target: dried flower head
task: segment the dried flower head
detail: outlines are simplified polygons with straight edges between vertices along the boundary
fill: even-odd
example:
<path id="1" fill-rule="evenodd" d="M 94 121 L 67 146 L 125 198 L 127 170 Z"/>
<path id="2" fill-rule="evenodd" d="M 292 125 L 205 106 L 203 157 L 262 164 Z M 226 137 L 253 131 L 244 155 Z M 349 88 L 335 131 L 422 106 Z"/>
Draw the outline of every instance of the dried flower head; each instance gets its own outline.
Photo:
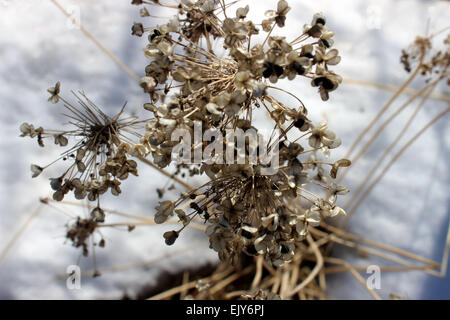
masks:
<path id="1" fill-rule="evenodd" d="M 406 49 L 402 50 L 400 61 L 407 72 L 411 72 L 413 68 L 418 67 L 421 75 L 426 77 L 426 82 L 431 81 L 433 77 L 446 77 L 448 74 L 448 70 L 450 63 L 450 49 L 449 34 L 443 43 L 446 50 L 432 50 L 432 37 L 416 37 L 415 41 Z"/>
<path id="2" fill-rule="evenodd" d="M 83 219 L 78 217 L 74 224 L 69 226 L 66 234 L 66 238 L 72 241 L 73 246 L 78 248 L 81 247 L 83 251 L 83 256 L 88 256 L 89 252 L 89 239 L 92 237 L 98 226 L 97 221 L 93 218 L 87 219 Z M 103 238 L 100 242 L 101 246 L 105 245 Z"/>

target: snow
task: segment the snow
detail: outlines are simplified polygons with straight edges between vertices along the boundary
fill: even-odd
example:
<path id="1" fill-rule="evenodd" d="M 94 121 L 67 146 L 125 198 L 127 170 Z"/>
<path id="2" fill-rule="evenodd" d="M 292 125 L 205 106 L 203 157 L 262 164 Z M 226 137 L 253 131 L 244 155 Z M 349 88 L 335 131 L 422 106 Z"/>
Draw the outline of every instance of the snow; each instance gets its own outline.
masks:
<path id="1" fill-rule="evenodd" d="M 0 144 L 2 152 L 0 159 L 0 201 L 2 205 L 0 231 L 1 250 L 39 204 L 39 198 L 49 195 L 48 177 L 59 170 L 56 166 L 32 181 L 29 169 L 30 163 L 45 164 L 55 159 L 59 151 L 55 148 L 40 149 L 33 140 L 19 138 L 19 125 L 24 121 L 45 126 L 62 122 L 60 106 L 48 104 L 46 89 L 60 79 L 63 93 L 68 97 L 70 90 L 83 89 L 91 99 L 114 115 L 127 100 L 130 111 L 140 115 L 145 96 L 133 80 L 77 29 L 72 26 L 64 15 L 49 0 L 1 0 L 0 5 L 2 32 L 0 37 L 1 77 L 0 94 L 3 111 L 0 115 Z M 168 226 L 152 226 L 137 228 L 131 233 L 125 230 L 111 229 L 102 231 L 107 241 L 106 248 L 96 251 L 99 268 L 140 263 L 173 254 L 147 266 L 115 272 L 106 272 L 99 278 L 83 277 L 81 290 L 67 290 L 64 274 L 68 265 L 79 264 L 83 271 L 93 269 L 92 259 L 80 258 L 80 252 L 64 242 L 65 225 L 69 217 L 54 209 L 45 207 L 0 263 L 0 299 L 68 299 L 119 298 L 125 293 L 132 295 L 143 286 L 156 281 L 160 270 L 171 270 L 218 259 L 209 247 L 206 236 L 199 231 L 191 230 L 183 234 L 173 247 L 167 247 L 161 236 Z M 448 167 L 450 136 L 447 116 L 422 135 L 401 157 L 358 209 L 351 221 L 348 229 L 356 234 L 440 261 L 449 224 Z M 342 61 L 334 70 L 344 77 L 398 86 L 408 77 L 399 62 L 400 51 L 411 43 L 417 35 L 425 34 L 428 22 L 430 33 L 447 27 L 450 7 L 445 1 L 396 0 L 370 1 L 290 1 L 291 9 L 283 34 L 293 38 L 305 23 L 309 23 L 313 14 L 322 11 L 327 17 L 327 24 L 336 32 L 335 47 L 339 49 Z M 315 89 L 305 80 L 282 83 L 283 88 L 296 91 L 309 110 L 312 119 L 317 122 L 327 118 L 330 126 L 343 140 L 343 146 L 331 154 L 334 159 L 343 156 L 357 135 L 391 96 L 390 92 L 345 83 L 331 95 L 330 102 L 323 103 Z M 60 0 L 63 6 L 80 13 L 81 24 L 136 74 L 142 75 L 147 61 L 141 52 L 147 39 L 130 36 L 132 22 L 141 20 L 138 7 L 130 5 L 130 1 L 112 1 Z M 124 193 L 119 199 L 110 197 L 104 201 L 106 207 L 151 217 L 158 200 L 155 188 L 166 184 L 168 179 L 150 168 L 140 166 L 140 177 L 127 180 L 123 186 Z M 398 273 L 382 273 L 381 288 L 378 292 L 385 299 L 393 291 L 409 298 L 450 298 L 450 279 L 437 280 L 419 271 Z M 400 115 L 393 125 L 388 127 L 362 159 L 355 165 L 345 182 L 352 190 L 376 158 L 397 134 L 412 112 L 413 106 Z M 349 273 L 329 278 L 328 293 L 331 298 L 358 299 L 371 297 Z M 449 104 L 445 100 L 429 99 L 396 150 L 418 130 Z M 369 261 L 358 257 L 351 251 L 337 247 L 337 255 L 356 265 L 378 264 L 387 267 L 387 262 L 371 257 Z M 264 6 L 248 1 L 251 15 L 261 19 L 265 10 L 272 9 L 275 1 L 264 1 Z M 68 215 L 86 214 L 87 210 L 66 207 L 65 211 Z M 408 95 L 402 95 L 392 110 L 408 99 Z M 422 79 L 412 83 L 412 88 L 421 88 Z M 446 86 L 440 86 L 437 91 L 448 94 Z M 168 200 L 182 189 L 166 194 Z M 124 221 L 118 216 L 108 222 Z M 158 18 L 153 24 L 163 23 Z M 171 13 L 157 12 L 163 16 Z"/>

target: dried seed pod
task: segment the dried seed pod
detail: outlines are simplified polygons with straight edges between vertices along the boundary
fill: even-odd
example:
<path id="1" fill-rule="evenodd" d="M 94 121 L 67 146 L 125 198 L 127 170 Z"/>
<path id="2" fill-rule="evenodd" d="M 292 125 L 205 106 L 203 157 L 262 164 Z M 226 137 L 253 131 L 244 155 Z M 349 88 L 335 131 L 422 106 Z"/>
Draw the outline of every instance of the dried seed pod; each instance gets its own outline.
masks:
<path id="1" fill-rule="evenodd" d="M 169 232 L 165 232 L 163 236 L 165 239 L 165 243 L 170 246 L 174 244 L 179 235 L 178 232 L 174 231 L 167 231 Z"/>

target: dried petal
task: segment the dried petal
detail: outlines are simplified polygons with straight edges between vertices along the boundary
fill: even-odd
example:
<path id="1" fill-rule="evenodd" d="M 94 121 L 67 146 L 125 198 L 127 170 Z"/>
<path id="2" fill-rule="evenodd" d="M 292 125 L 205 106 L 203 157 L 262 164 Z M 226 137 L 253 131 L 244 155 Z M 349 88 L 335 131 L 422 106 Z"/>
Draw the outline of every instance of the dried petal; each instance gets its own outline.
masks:
<path id="1" fill-rule="evenodd" d="M 97 222 L 104 222 L 105 220 L 105 212 L 99 207 L 97 207 L 93 209 L 90 214 L 91 218 L 95 220 Z"/>

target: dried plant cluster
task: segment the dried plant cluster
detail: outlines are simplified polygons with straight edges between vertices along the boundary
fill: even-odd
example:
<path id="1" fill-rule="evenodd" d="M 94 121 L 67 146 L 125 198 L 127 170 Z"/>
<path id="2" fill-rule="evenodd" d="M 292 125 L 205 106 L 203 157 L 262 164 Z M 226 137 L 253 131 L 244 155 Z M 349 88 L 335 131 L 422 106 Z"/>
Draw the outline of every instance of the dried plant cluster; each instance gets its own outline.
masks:
<path id="1" fill-rule="evenodd" d="M 74 93 L 81 107 L 74 106 L 59 95 L 60 83 L 58 82 L 55 87 L 48 89 L 52 95 L 48 100 L 57 103 L 60 99 L 64 102 L 64 106 L 69 113 L 65 115 L 69 118 L 73 129 L 68 131 L 46 130 L 41 127 L 35 129 L 32 124 L 23 123 L 20 128 L 23 137 L 28 136 L 32 138 L 36 137 L 40 146 L 44 147 L 44 139 L 49 138 L 54 139 L 54 143 L 64 148 L 69 144 L 68 136 L 77 139 L 76 143 L 63 153 L 58 160 L 69 161 L 70 165 L 62 175 L 51 179 L 50 185 L 55 192 L 53 196 L 54 200 L 61 201 L 68 192 L 72 191 L 77 199 L 82 200 L 87 197 L 90 201 L 99 200 L 99 196 L 109 190 L 114 195 L 118 196 L 121 192 L 119 180 L 126 180 L 130 173 L 137 176 L 137 163 L 133 160 L 128 159 L 129 143 L 133 141 L 133 136 L 139 138 L 139 134 L 133 129 L 137 129 L 140 122 L 132 118 L 121 118 L 124 108 L 114 117 L 110 118 L 81 92 L 80 96 Z M 42 171 L 52 164 L 42 167 L 33 164 L 31 167 L 33 178 L 39 176 Z"/>
<path id="2" fill-rule="evenodd" d="M 164 233 L 167 245 L 173 244 L 183 229 L 198 216 L 210 223 L 207 230 L 211 248 L 218 252 L 220 259 L 235 261 L 242 252 L 252 255 L 263 255 L 269 263 L 279 266 L 292 259 L 297 243 L 305 238 L 309 225 L 317 226 L 321 219 L 346 213 L 335 205 L 337 195 L 347 193 L 349 189 L 332 183 L 339 167 L 349 167 L 350 163 L 346 158 L 333 163 L 321 159 L 321 154 L 328 155 L 330 149 L 338 147 L 341 142 L 325 123 L 315 127 L 307 116 L 307 109 L 298 97 L 298 107 L 288 107 L 271 95 L 269 91 L 278 88 L 273 86 L 280 79 L 294 80 L 298 76 L 311 79 L 311 85 L 318 88 L 322 100 L 328 100 L 329 93 L 339 86 L 342 77 L 329 70 L 329 66 L 336 65 L 340 60 L 337 49 L 332 49 L 334 33 L 326 25 L 326 18 L 321 13 L 314 15 L 311 24 L 306 24 L 297 38 L 290 40 L 274 34 L 276 29 L 284 27 L 287 13 L 291 10 L 285 0 L 278 1 L 276 10 L 266 11 L 266 18 L 258 25 L 247 19 L 249 6 L 231 11 L 224 1 L 183 1 L 173 8 L 179 12 L 168 23 L 147 28 L 140 23 L 134 23 L 132 33 L 138 36 L 148 35 L 148 43 L 143 52 L 150 62 L 145 68 L 146 76 L 139 82 L 152 101 L 143 106 L 154 114 L 154 119 L 147 123 L 147 132 L 136 149 L 143 156 L 152 154 L 155 164 L 163 168 L 173 162 L 173 149 L 178 141 L 171 141 L 172 133 L 179 128 L 194 133 L 194 122 L 200 122 L 203 132 L 211 128 L 226 136 L 226 129 L 258 130 L 252 119 L 256 109 L 265 109 L 272 122 L 272 126 L 281 132 L 280 137 L 268 140 L 267 145 L 247 146 L 245 164 L 231 164 L 222 159 L 209 163 L 203 163 L 197 174 L 206 173 L 211 180 L 201 187 L 184 194 L 177 201 L 163 201 L 157 207 L 155 221 L 161 224 L 175 214 L 183 224 L 182 228 Z M 250 164 L 249 155 L 251 147 L 272 149 L 275 144 L 278 149 L 279 166 L 275 175 L 263 174 L 264 163 Z M 329 195 L 324 198 L 306 189 L 311 184 Z M 171 7 L 159 1 L 132 1 L 137 5 L 150 4 Z M 290 142 L 286 133 L 292 129 L 299 131 L 298 138 Z M 264 41 L 251 41 L 260 33 L 265 33 Z M 141 10 L 141 17 L 150 16 L 149 10 L 145 6 Z M 304 200 L 294 207 L 288 204 L 299 197 Z M 207 147 L 205 142 L 200 145 L 192 145 L 193 149 Z M 308 141 L 308 146 L 302 145 L 300 138 Z"/>
<path id="3" fill-rule="evenodd" d="M 444 40 L 444 44 L 447 48 L 447 50 L 443 52 L 442 50 L 432 52 L 432 45 L 430 37 L 422 37 L 418 36 L 412 44 L 407 49 L 403 49 L 400 60 L 404 68 L 408 73 L 412 71 L 412 68 L 418 66 L 420 74 L 426 77 L 426 82 L 430 82 L 433 78 L 438 77 L 444 78 L 448 76 L 448 69 L 450 61 L 450 53 L 448 49 L 450 45 L 450 35 Z"/>
<path id="4" fill-rule="evenodd" d="M 445 41 L 446 51 L 432 52 L 431 39 L 435 36 L 419 37 L 402 53 L 400 61 L 410 76 L 356 139 L 344 159 L 333 162 L 328 160 L 331 149 L 338 148 L 342 141 L 323 123 L 315 126 L 308 117 L 307 108 L 297 95 L 276 86 L 277 80 L 308 78 L 325 102 L 341 82 L 341 77 L 328 69 L 340 62 L 339 51 L 333 48 L 333 35 L 322 13 L 314 15 L 311 24 L 306 24 L 294 40 L 276 35 L 285 25 L 287 12 L 291 9 L 285 0 L 278 1 L 276 9 L 267 11 L 265 19 L 257 24 L 248 19 L 250 7 L 232 8 L 238 1 L 227 3 L 223 0 L 181 0 L 172 5 L 161 0 L 132 0 L 132 4 L 141 6 L 141 17 L 150 17 L 154 6 L 174 10 L 174 16 L 165 24 L 149 27 L 137 22 L 132 27 L 132 35 L 149 37 L 143 54 L 150 60 L 139 83 L 150 99 L 143 108 L 151 113 L 150 120 L 124 116 L 125 105 L 113 118 L 107 115 L 81 92 L 75 95 L 78 105 L 73 105 L 60 95 L 60 83 L 49 89 L 51 103 L 62 102 L 71 128 L 67 130 L 51 130 L 25 123 L 20 126 L 21 136 L 35 138 L 40 146 L 49 138 L 65 150 L 57 160 L 45 166 L 31 165 L 33 179 L 60 159 L 68 164 L 67 168 L 50 181 L 54 199 L 41 199 L 46 204 L 53 202 L 75 205 L 63 199 L 71 191 L 77 200 L 87 199 L 95 203 L 81 205 L 90 208 L 90 215 L 68 225 L 66 238 L 87 257 L 90 243 L 103 248 L 106 244 L 98 228 L 125 226 L 130 231 L 140 224 L 182 223 L 179 229 L 166 232 L 163 237 L 168 245 L 173 244 L 186 227 L 203 230 L 222 261 L 209 276 L 189 281 L 189 272 L 185 271 L 182 284 L 155 295 L 153 299 L 179 298 L 184 299 L 325 299 L 326 275 L 349 271 L 376 300 L 381 298 L 368 286 L 357 270 L 367 270 L 367 266 L 353 266 L 341 259 L 330 257 L 331 246 L 337 244 L 353 248 L 364 257 L 371 254 L 402 265 L 398 267 L 382 267 L 383 271 L 423 270 L 438 277 L 445 275 L 445 253 L 441 264 L 402 250 L 345 232 L 343 227 L 362 201 L 401 154 L 430 126 L 450 111 L 448 107 L 435 117 L 400 149 L 365 190 L 381 163 L 404 134 L 438 83 L 448 79 L 450 36 Z M 137 176 L 137 163 L 132 157 L 148 165 L 189 189 L 174 201 L 160 201 L 154 219 L 108 210 L 100 205 L 100 197 L 108 191 L 117 196 L 121 193 L 120 183 L 131 174 Z M 336 205 L 337 197 L 350 191 L 340 184 L 352 162 L 356 163 L 387 125 L 414 100 L 422 96 L 421 101 L 399 134 L 379 158 L 342 209 Z M 273 129 L 269 139 L 255 143 L 245 140 L 244 152 L 231 140 L 234 157 L 243 158 L 244 162 L 229 163 L 225 153 L 215 151 L 199 163 L 195 159 L 196 150 L 203 154 L 212 145 L 229 148 L 227 137 L 229 130 L 264 131 L 254 119 L 257 112 L 265 113 Z M 418 74 L 425 76 L 427 84 L 391 115 L 364 145 L 356 156 L 351 156 L 362 139 Z M 187 133 L 192 162 L 180 164 L 173 135 L 178 129 Z M 180 179 L 186 169 L 191 176 L 205 174 L 208 181 L 197 189 Z M 275 172 L 267 173 L 268 164 L 259 158 L 254 163 L 253 154 L 261 155 L 264 151 L 277 158 Z M 107 215 L 118 214 L 140 221 L 110 224 L 105 223 Z M 199 126 L 201 138 L 210 129 L 217 133 L 213 141 L 190 141 Z M 295 98 L 297 105 L 289 107 L 270 93 L 274 90 Z M 323 219 L 347 214 L 337 229 Z M 176 164 L 177 171 L 171 175 L 164 168 Z M 165 186 L 156 190 L 160 199 L 164 196 Z M 94 276 L 101 275 L 95 264 Z M 450 249 L 450 236 L 445 251 Z M 93 239 L 98 233 L 101 240 Z"/>
<path id="5" fill-rule="evenodd" d="M 118 114 L 111 118 L 107 115 L 81 92 L 72 94 L 77 98 L 78 106 L 72 104 L 60 95 L 60 84 L 58 81 L 55 86 L 48 89 L 50 95 L 49 102 L 54 103 L 63 102 L 71 129 L 65 130 L 58 130 L 38 128 L 28 123 L 23 123 L 20 127 L 22 137 L 36 138 L 39 146 L 44 147 L 45 139 L 52 139 L 56 145 L 67 148 L 58 159 L 45 166 L 31 165 L 32 177 L 37 177 L 45 170 L 53 164 L 61 160 L 70 163 L 62 174 L 50 179 L 50 185 L 53 191 L 53 200 L 62 201 L 68 192 L 73 192 L 76 199 L 81 200 L 86 198 L 90 201 L 97 201 L 97 207 L 92 210 L 89 219 L 78 219 L 69 229 L 66 236 L 73 242 L 74 246 L 83 248 L 84 255 L 88 256 L 88 239 L 94 232 L 98 224 L 105 221 L 105 215 L 100 206 L 100 196 L 109 190 L 113 195 L 118 196 L 121 192 L 121 181 L 127 179 L 130 174 L 138 176 L 136 160 L 129 159 L 130 144 L 141 136 L 136 130 L 143 127 L 143 123 L 135 118 L 123 116 L 124 106 Z M 69 147 L 69 138 L 74 142 Z"/>

